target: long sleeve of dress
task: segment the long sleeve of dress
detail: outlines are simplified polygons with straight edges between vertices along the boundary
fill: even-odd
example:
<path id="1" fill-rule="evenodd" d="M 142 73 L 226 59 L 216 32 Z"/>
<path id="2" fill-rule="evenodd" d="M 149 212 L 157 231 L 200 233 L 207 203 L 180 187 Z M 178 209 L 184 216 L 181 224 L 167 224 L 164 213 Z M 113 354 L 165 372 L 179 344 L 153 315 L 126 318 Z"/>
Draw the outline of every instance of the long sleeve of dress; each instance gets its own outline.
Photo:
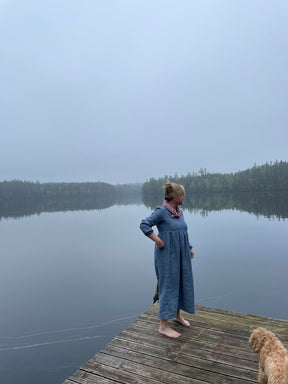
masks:
<path id="1" fill-rule="evenodd" d="M 158 224 L 162 219 L 162 212 L 160 208 L 156 208 L 156 210 L 152 212 L 152 214 L 148 217 L 142 220 L 141 225 L 140 223 L 140 228 L 144 234 L 144 235 L 149 236 L 155 231 L 151 228 L 154 226 Z"/>

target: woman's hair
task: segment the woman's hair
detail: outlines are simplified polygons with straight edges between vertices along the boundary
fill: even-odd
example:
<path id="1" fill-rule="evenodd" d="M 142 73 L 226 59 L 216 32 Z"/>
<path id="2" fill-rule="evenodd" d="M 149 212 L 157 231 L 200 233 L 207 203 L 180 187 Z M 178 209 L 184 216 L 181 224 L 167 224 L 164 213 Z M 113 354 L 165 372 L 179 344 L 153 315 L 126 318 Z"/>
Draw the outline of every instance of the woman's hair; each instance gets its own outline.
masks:
<path id="1" fill-rule="evenodd" d="M 178 184 L 167 181 L 162 187 L 164 191 L 164 198 L 167 202 L 171 201 L 174 197 L 182 196 L 185 195 L 185 190 L 183 186 Z"/>

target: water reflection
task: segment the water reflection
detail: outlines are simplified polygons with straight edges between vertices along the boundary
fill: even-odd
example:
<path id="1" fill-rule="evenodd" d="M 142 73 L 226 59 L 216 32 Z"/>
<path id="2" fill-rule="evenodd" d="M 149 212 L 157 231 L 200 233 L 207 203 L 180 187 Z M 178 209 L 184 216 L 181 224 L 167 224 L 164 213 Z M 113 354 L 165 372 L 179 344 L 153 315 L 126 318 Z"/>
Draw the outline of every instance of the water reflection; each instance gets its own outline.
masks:
<path id="1" fill-rule="evenodd" d="M 187 195 L 184 204 L 184 208 L 190 212 L 199 213 L 203 216 L 207 216 L 211 211 L 219 211 L 229 209 L 241 211 L 271 219 L 284 219 L 288 218 L 288 197 L 287 193 L 281 192 L 276 193 L 268 192 L 250 193 L 252 192 L 243 193 L 215 193 L 199 195 Z M 153 209 L 161 203 L 162 199 L 161 194 L 148 198 L 142 199 L 140 195 L 136 195 L 124 196 L 117 198 L 109 196 L 104 197 L 84 198 L 72 197 L 68 198 L 64 196 L 39 202 L 39 201 L 0 201 L 0 220 L 4 218 L 14 218 L 39 214 L 42 212 L 57 212 L 87 210 L 102 210 L 116 205 L 143 204 L 149 209 Z"/>
<path id="2" fill-rule="evenodd" d="M 40 376 L 42 384 L 53 384 L 62 382 L 124 329 L 145 310 L 151 305 L 156 283 L 153 259 L 153 243 L 145 238 L 139 229 L 140 220 L 150 214 L 152 205 L 161 203 L 161 195 L 159 200 L 142 205 L 139 198 L 134 204 L 116 205 L 106 209 L 102 205 L 85 204 L 84 200 L 74 205 L 66 205 L 71 212 L 46 213 L 30 216 L 22 220 L 1 220 L 1 259 L 0 282 L 1 324 L 0 331 L 0 382 L 12 384 L 21 383 L 38 384 Z M 288 267 L 287 250 L 287 221 L 266 219 L 267 212 L 276 218 L 286 214 L 277 210 L 283 203 L 268 199 L 267 205 L 255 199 L 260 209 L 253 208 L 252 215 L 238 210 L 250 209 L 251 202 L 241 205 L 227 196 L 213 202 L 206 195 L 205 199 L 194 200 L 191 206 L 189 197 L 185 202 L 185 219 L 188 224 L 190 239 L 195 251 L 193 263 L 196 304 L 288 320 L 288 310 L 285 304 L 288 283 L 286 272 Z M 48 207 L 51 211 L 64 208 L 59 203 Z"/>
<path id="3" fill-rule="evenodd" d="M 184 207 L 190 212 L 199 213 L 203 216 L 207 216 L 209 212 L 229 209 L 247 212 L 259 216 L 263 216 L 267 218 L 280 219 L 288 218 L 288 200 L 287 193 L 282 192 L 276 193 L 267 192 L 251 193 L 242 192 L 237 194 L 233 193 L 215 193 L 199 195 L 187 195 L 184 202 Z M 153 199 L 143 201 L 145 205 L 151 209 L 154 209 L 159 203 L 161 197 L 158 196 Z"/>
<path id="4" fill-rule="evenodd" d="M 15 200 L 0 200 L 0 220 L 4 218 L 16 218 L 38 214 L 45 212 L 55 212 L 97 210 L 101 210 L 106 209 L 115 205 L 124 205 L 141 203 L 140 195 L 131 196 L 122 196 L 118 198 L 115 198 L 108 196 L 98 196 L 91 198 L 87 197 L 83 198 L 81 197 L 65 197 L 67 196 L 47 199 L 39 201 Z"/>

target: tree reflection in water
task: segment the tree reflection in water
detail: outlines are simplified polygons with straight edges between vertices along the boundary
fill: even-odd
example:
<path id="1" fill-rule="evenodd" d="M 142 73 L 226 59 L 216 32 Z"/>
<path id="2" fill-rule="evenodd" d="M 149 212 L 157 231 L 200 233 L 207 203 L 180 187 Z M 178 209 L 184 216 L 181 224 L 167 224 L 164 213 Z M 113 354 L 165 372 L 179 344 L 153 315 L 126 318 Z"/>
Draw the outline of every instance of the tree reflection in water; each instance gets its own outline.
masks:
<path id="1" fill-rule="evenodd" d="M 183 209 L 193 212 L 200 212 L 202 216 L 207 216 L 211 211 L 232 210 L 237 210 L 247 212 L 259 216 L 263 216 L 270 219 L 282 219 L 284 220 L 288 218 L 288 195 L 284 192 L 243 192 L 239 193 L 209 193 L 198 195 L 187 195 L 184 202 Z M 81 210 L 100 210 L 108 208 L 115 205 L 143 204 L 150 209 L 153 209 L 162 203 L 161 190 L 160 193 L 152 197 L 141 198 L 139 193 L 130 195 L 112 196 L 97 196 L 93 197 L 74 196 L 70 197 L 64 196 L 59 196 L 42 200 L 29 201 L 17 199 L 18 200 L 0 201 L 0 219 L 12 217 L 16 218 L 36 214 L 43 212 L 76 211 Z"/>

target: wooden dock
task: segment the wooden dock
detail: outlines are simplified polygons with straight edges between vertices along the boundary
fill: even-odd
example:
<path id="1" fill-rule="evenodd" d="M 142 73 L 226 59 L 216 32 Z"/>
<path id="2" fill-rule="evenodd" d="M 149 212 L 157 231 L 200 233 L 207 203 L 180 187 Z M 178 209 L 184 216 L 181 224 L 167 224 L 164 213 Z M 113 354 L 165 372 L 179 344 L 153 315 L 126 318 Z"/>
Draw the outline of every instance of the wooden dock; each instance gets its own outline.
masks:
<path id="1" fill-rule="evenodd" d="M 197 384 L 211 383 L 216 384 L 248 384 L 257 382 L 258 358 L 250 349 L 248 342 L 251 331 L 259 326 L 266 328 L 276 334 L 287 348 L 288 344 L 288 321 L 260 317 L 204 307 L 197 306 L 195 315 L 184 315 L 191 323 L 191 328 L 186 328 L 171 321 L 172 327 L 182 333 L 179 339 L 170 339 L 158 333 L 158 307 L 155 303 L 133 323 L 83 366 L 72 376 L 66 380 L 64 384 L 126 384 L 130 383 L 137 384 L 186 384 L 190 383 Z"/>

